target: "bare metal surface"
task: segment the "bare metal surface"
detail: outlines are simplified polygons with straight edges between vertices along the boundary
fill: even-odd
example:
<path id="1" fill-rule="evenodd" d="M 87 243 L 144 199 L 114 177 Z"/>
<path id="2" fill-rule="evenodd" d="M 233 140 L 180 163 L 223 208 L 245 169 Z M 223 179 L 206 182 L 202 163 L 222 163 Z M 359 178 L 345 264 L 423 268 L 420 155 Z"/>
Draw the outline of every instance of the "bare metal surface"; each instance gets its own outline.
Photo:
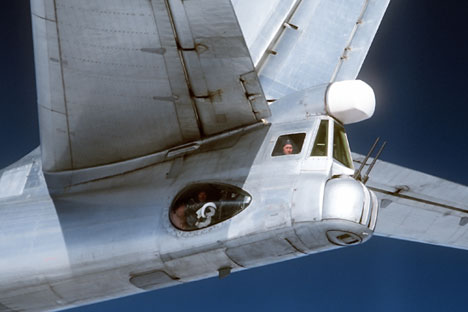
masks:
<path id="1" fill-rule="evenodd" d="M 130 281 L 132 284 L 139 288 L 146 290 L 154 289 L 161 285 L 166 285 L 177 280 L 177 279 L 170 276 L 164 271 L 160 270 L 155 270 L 157 271 L 153 271 L 136 274 L 130 277 Z"/>
<path id="2" fill-rule="evenodd" d="M 36 311 L 62 309 L 140 292 L 144 289 L 155 289 L 215 276 L 231 267 L 232 272 L 337 248 L 327 237 L 327 232 L 339 230 L 364 240 L 371 236 L 367 218 L 363 221 L 358 217 L 367 214 L 367 204 L 354 202 L 351 208 L 355 213 L 352 218 L 327 212 L 327 220 L 322 215 L 323 200 L 327 191 L 325 185 L 332 175 L 351 175 L 353 170 L 340 165 L 330 157 L 323 157 L 321 162 L 310 156 L 319 121 L 330 117 L 317 115 L 306 120 L 278 123 L 239 132 L 237 136 L 227 136 L 227 144 L 202 144 L 195 150 L 181 146 L 179 156 L 105 178 L 68 186 L 67 191 L 51 196 L 41 169 L 41 156 L 38 149 L 17 163 L 0 172 L 2 176 L 30 164 L 30 172 L 18 171 L 27 176 L 25 185 L 21 194 L 11 193 L 0 198 L 0 251 L 0 303 L 14 310 Z M 169 209 L 175 197 L 189 184 L 218 182 L 231 185 L 243 190 L 253 197 L 250 205 L 232 218 L 197 231 L 185 232 L 176 229 L 169 220 Z M 306 133 L 301 153 L 289 156 L 272 157 L 272 152 L 279 136 L 299 132 Z M 279 101 L 274 105 L 302 105 L 297 101 Z M 330 121 L 329 140 L 333 138 L 333 123 Z"/>
<path id="3" fill-rule="evenodd" d="M 468 188 L 464 186 L 409 169 L 378 160 L 369 177 L 367 184 L 375 193 L 383 204 L 379 214 L 376 230 L 377 235 L 464 249 L 468 249 L 468 229 L 463 221 L 468 215 Z M 362 161 L 363 156 L 354 155 L 355 160 Z"/>
<path id="4" fill-rule="evenodd" d="M 230 2 L 216 0 L 88 1 L 43 0 L 32 1 L 42 150 L 37 149 L 0 173 L 0 309 L 27 311 L 58 310 L 192 281 L 333 249 L 367 240 L 372 234 L 378 207 L 373 195 L 364 185 L 347 181 L 354 171 L 333 159 L 334 120 L 325 114 L 323 99 L 329 80 L 322 78 L 333 72 L 336 65 L 335 54 L 342 55 L 345 43 L 353 48 L 361 34 L 367 49 L 380 19 L 376 18 L 367 31 L 355 26 L 356 19 L 383 13 L 371 0 L 363 11 L 362 1 L 272 1 L 260 0 L 257 5 L 268 6 L 269 12 L 262 20 L 262 28 L 276 24 L 257 47 L 260 57 L 269 49 L 275 49 L 266 60 L 261 75 L 269 79 L 281 72 L 285 80 L 274 80 L 277 95 L 296 88 L 314 87 L 279 100 L 271 107 L 275 115 L 262 124 L 260 119 L 270 114 Z M 180 231 L 170 223 L 169 210 L 179 192 L 190 185 L 223 183 L 243 190 L 252 196 L 250 205 L 231 218 L 196 231 Z M 279 136 L 302 133 L 305 139 L 298 154 L 271 156 Z M 328 120 L 327 156 L 310 157 L 321 120 Z M 329 196 L 336 181 L 352 200 L 339 202 Z M 336 75 L 357 74 L 360 64 L 343 62 Z M 310 60 L 310 50 L 323 66 L 312 71 L 304 65 Z M 394 194 L 405 195 L 411 188 L 400 184 Z M 297 62 L 291 63 L 280 59 L 291 52 Z M 341 213 L 341 205 L 350 213 Z M 249 43 L 253 37 L 245 32 Z M 329 240 L 333 233 L 338 241 Z M 354 59 L 363 60 L 365 53 Z"/>
<path id="5" fill-rule="evenodd" d="M 0 312 L 15 312 L 15 310 L 13 310 L 4 305 L 0 303 Z"/>
<path id="6" fill-rule="evenodd" d="M 269 48 L 273 47 L 272 44 L 284 28 L 283 24 L 287 21 L 288 17 L 300 1 L 296 0 L 259 0 L 255 1 L 241 0 L 231 0 L 250 51 L 254 65 L 258 68 L 259 64 L 266 53 L 269 53 Z"/>
<path id="7" fill-rule="evenodd" d="M 260 19 L 261 28 L 274 25 L 256 45 L 255 34 L 244 30 L 255 61 L 268 54 L 262 69 L 263 85 L 274 98 L 297 88 L 314 87 L 281 99 L 272 105 L 273 115 L 266 126 L 257 122 L 267 115 L 259 84 L 227 2 L 199 1 L 115 1 L 105 9 L 106 2 L 46 0 L 32 2 L 35 27 L 37 73 L 43 79 L 38 79 L 42 148 L 43 155 L 38 149 L 0 172 L 0 311 L 40 311 L 62 309 L 183 283 L 333 249 L 369 240 L 375 226 L 378 235 L 459 248 L 468 249 L 468 193 L 466 187 L 381 161 L 376 162 L 367 187 L 349 177 L 355 172 L 333 159 L 333 121 L 323 109 L 323 95 L 329 81 L 353 78 L 358 72 L 388 1 L 259 1 L 253 5 L 265 6 L 267 14 Z M 169 219 L 169 208 L 178 192 L 191 184 L 217 182 L 233 185 L 253 195 L 251 205 L 232 218 L 198 231 L 184 232 L 172 226 Z M 287 156 L 271 157 L 278 137 L 293 133 L 305 133 L 305 141 L 300 153 Z M 327 157 L 310 157 L 320 120 L 329 120 Z M 229 103 L 241 98 L 245 106 L 235 110 Z M 67 170 L 58 174 L 43 174 L 44 169 Z M 88 144 L 99 146 L 96 150 L 80 149 Z M 224 68 L 234 75 L 219 75 Z M 364 158 L 354 155 L 357 165 Z M 242 0 L 233 0 L 239 9 Z M 202 139 L 202 134 L 218 134 Z M 229 101 L 219 100 L 228 94 Z"/>
<path id="8" fill-rule="evenodd" d="M 241 136 L 264 127 L 270 126 L 264 123 L 257 123 L 252 125 L 226 132 L 222 134 L 213 136 L 209 138 L 195 141 L 194 142 L 178 146 L 171 149 L 126 161 L 111 164 L 94 168 L 66 171 L 55 173 L 47 173 L 49 191 L 56 193 L 64 192 L 68 188 L 72 186 L 86 183 L 128 173 L 142 168 L 147 167 L 166 161 L 174 160 L 177 165 L 183 157 L 199 150 L 203 150 L 233 146 Z M 172 166 L 169 175 L 175 174 Z"/>
<path id="9" fill-rule="evenodd" d="M 92 167 L 144 156 L 178 145 L 259 121 L 270 114 L 230 1 L 203 0 L 183 2 L 179 0 L 166 3 L 162 0 L 146 1 L 141 0 L 101 2 L 82 0 L 72 2 L 61 0 L 32 2 L 41 139 L 45 170 L 53 172 Z"/>
<path id="10" fill-rule="evenodd" d="M 284 1 L 261 1 L 233 0 L 234 6 L 239 17 L 242 29 L 249 45 L 254 61 L 260 62 L 259 74 L 267 99 L 278 99 L 291 92 L 334 81 L 355 79 L 364 60 L 388 4 L 390 0 L 358 0 L 342 1 L 336 0 Z M 264 54 L 269 56 L 262 59 Z M 288 23 L 294 27 L 287 27 Z M 252 8 L 262 8 L 256 10 Z"/>

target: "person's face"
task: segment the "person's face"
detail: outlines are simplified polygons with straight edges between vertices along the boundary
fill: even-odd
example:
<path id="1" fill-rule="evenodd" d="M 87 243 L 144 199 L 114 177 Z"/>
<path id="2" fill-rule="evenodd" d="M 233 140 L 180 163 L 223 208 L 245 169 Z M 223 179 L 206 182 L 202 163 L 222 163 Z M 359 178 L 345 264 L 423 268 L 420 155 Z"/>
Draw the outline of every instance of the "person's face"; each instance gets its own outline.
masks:
<path id="1" fill-rule="evenodd" d="M 198 200 L 199 202 L 203 202 L 206 201 L 207 197 L 206 192 L 202 191 L 203 192 L 199 192 L 198 195 Z"/>
<path id="2" fill-rule="evenodd" d="M 283 154 L 285 155 L 289 155 L 293 153 L 293 148 L 291 144 L 285 144 L 283 147 Z"/>
<path id="3" fill-rule="evenodd" d="M 185 213 L 185 207 L 186 206 L 182 205 L 178 207 L 175 212 L 177 217 L 182 218 L 184 217 Z"/>

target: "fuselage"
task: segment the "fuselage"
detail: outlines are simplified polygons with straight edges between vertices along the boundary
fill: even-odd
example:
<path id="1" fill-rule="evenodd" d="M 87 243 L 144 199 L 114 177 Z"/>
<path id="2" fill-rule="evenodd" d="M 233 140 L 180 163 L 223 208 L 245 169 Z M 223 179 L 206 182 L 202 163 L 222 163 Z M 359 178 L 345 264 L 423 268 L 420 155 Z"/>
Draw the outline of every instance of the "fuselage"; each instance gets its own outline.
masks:
<path id="1" fill-rule="evenodd" d="M 3 171 L 0 184 L 5 191 L 0 196 L 0 305 L 13 310 L 43 310 L 60 309 L 170 286 L 289 259 L 362 242 L 369 238 L 375 225 L 378 205 L 372 193 L 351 177 L 354 171 L 352 166 L 346 165 L 334 151 L 339 123 L 327 115 L 316 115 L 294 122 L 278 119 L 227 134 L 216 139 L 167 151 L 161 156 L 63 175 L 43 173 L 39 148 Z M 237 188 L 249 196 L 248 204 L 227 219 L 194 229 L 177 228 L 171 220 L 170 215 L 177 198 L 186 190 L 207 185 Z M 295 146 L 296 153 L 288 155 L 274 155 L 280 138 L 299 136 L 301 147 Z M 325 141 L 318 136 L 326 127 Z"/>

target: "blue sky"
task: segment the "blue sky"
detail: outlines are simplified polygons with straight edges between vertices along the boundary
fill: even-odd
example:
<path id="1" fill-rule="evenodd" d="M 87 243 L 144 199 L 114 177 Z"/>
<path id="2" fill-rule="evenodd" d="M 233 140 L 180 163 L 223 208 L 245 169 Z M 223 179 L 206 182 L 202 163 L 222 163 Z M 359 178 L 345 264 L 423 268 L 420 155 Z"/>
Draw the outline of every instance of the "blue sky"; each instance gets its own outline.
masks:
<path id="1" fill-rule="evenodd" d="M 222 311 L 257 310 L 280 311 L 288 310 L 346 311 L 466 311 L 465 287 L 468 276 L 468 251 L 447 248 L 381 238 L 374 238 L 364 245 L 311 256 L 234 274 L 223 280 L 211 279 L 80 308 L 75 311 L 148 311 L 163 310 Z M 390 142 L 382 157 L 387 161 L 468 185 L 466 154 L 468 150 L 467 132 L 468 94 L 466 90 L 468 35 L 465 21 L 468 14 L 468 5 L 461 1 L 393 0 L 359 77 L 373 86 L 377 99 L 376 115 L 371 120 L 347 127 L 352 149 L 356 152 L 365 153 L 377 135 Z M 1 6 L 0 33 L 2 38 L 0 88 L 2 96 L 0 107 L 0 167 L 4 167 L 24 155 L 39 144 L 28 1 L 8 1 Z"/>

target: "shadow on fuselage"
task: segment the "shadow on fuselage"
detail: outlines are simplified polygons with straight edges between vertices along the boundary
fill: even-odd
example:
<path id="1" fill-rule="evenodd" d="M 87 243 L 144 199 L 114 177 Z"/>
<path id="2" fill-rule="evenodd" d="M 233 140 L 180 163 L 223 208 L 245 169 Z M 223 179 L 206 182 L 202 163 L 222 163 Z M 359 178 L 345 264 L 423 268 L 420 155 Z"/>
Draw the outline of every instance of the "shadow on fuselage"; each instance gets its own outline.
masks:
<path id="1" fill-rule="evenodd" d="M 65 284 L 86 285 L 97 279 L 109 282 L 110 287 L 104 290 L 103 296 L 136 290 L 128 281 L 130 276 L 136 272 L 161 269 L 178 278 L 185 278 L 176 265 L 171 262 L 172 258 L 183 257 L 222 247 L 222 241 L 227 241 L 232 224 L 230 219 L 198 231 L 184 232 L 175 228 L 168 219 L 171 205 L 180 191 L 194 184 L 205 183 L 231 185 L 242 190 L 257 159 L 262 156 L 266 136 L 270 127 L 266 125 L 257 129 L 227 138 L 215 144 L 201 146 L 198 151 L 173 159 L 121 174 L 69 187 L 60 194 L 52 194 L 53 200 L 61 226 L 73 277 Z M 207 273 L 199 271 L 187 269 L 187 274 L 194 276 Z M 80 300 L 96 296 L 89 291 Z"/>

